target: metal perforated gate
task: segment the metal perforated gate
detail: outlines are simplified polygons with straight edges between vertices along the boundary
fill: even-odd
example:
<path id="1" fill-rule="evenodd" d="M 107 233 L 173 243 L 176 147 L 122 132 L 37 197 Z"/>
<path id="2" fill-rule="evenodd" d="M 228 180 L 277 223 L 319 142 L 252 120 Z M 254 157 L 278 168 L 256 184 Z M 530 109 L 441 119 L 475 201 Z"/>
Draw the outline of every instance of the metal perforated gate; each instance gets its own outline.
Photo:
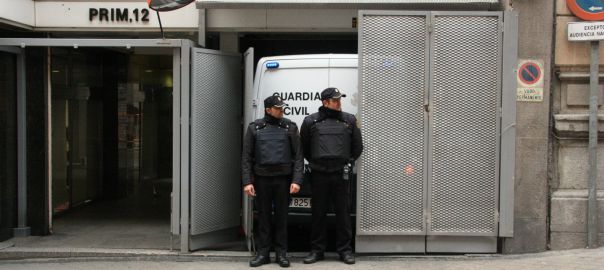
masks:
<path id="1" fill-rule="evenodd" d="M 192 48 L 191 119 L 191 214 L 190 228 L 191 240 L 190 249 L 194 250 L 236 237 L 238 233 L 232 229 L 240 226 L 241 199 L 240 194 L 240 169 L 241 111 L 241 56 L 237 54 L 227 54 L 209 50 Z"/>
<path id="2" fill-rule="evenodd" d="M 429 165 L 431 171 L 429 180 L 429 234 L 454 234 L 496 236 L 497 223 L 498 183 L 498 137 L 499 131 L 498 118 L 501 66 L 501 33 L 499 16 L 456 16 L 433 14 L 432 19 L 433 25 L 431 67 L 432 78 L 431 95 L 431 141 Z"/>
<path id="3" fill-rule="evenodd" d="M 362 126 L 365 148 L 359 167 L 357 232 L 356 245 L 358 252 L 495 252 L 498 232 L 501 85 L 502 77 L 503 12 L 426 12 L 360 11 L 359 49 L 360 93 L 361 101 L 359 118 Z"/>
<path id="4" fill-rule="evenodd" d="M 425 32 L 427 20 L 425 16 L 374 16 L 365 18 L 364 34 L 369 33 L 370 37 L 363 35 L 364 39 L 361 58 L 363 90 L 361 97 L 361 109 L 363 131 L 366 145 L 360 179 L 380 179 L 376 181 L 360 181 L 358 206 L 359 218 L 358 231 L 364 234 L 408 234 L 415 233 L 424 234 L 426 230 L 424 219 L 425 195 L 425 183 L 423 175 L 425 136 L 425 118 L 423 114 L 423 108 L 426 85 L 427 49 L 428 40 Z M 399 174 L 406 168 L 413 168 L 413 173 Z M 384 125 L 389 127 L 388 132 L 384 132 Z"/>

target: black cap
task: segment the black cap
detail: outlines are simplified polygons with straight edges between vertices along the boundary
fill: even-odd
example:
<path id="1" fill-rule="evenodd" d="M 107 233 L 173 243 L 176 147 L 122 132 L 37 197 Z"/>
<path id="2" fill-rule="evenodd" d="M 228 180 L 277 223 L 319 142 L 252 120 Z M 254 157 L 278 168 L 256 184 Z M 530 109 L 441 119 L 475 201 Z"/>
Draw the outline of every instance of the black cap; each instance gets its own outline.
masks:
<path id="1" fill-rule="evenodd" d="M 274 94 L 271 96 L 267 97 L 264 101 L 264 105 L 265 109 L 273 107 L 283 108 L 282 107 L 288 106 L 288 104 L 284 103 L 279 94 Z"/>
<path id="2" fill-rule="evenodd" d="M 341 93 L 339 89 L 332 87 L 328 88 L 327 88 L 322 91 L 320 96 L 321 98 L 321 100 L 326 100 L 326 99 L 346 97 L 346 94 Z"/>

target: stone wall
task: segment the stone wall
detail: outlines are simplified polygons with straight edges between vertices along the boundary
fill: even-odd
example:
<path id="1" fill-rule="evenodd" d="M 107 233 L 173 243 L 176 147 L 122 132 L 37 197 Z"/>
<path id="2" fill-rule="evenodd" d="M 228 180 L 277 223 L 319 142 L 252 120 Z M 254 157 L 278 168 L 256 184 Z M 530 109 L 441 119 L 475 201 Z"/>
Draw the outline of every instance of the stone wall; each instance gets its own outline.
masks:
<path id="1" fill-rule="evenodd" d="M 567 26 L 569 22 L 580 21 L 577 17 L 573 16 L 568 9 L 564 0 L 556 0 L 555 72 L 552 95 L 552 119 L 553 125 L 550 170 L 551 177 L 549 182 L 551 203 L 550 210 L 550 248 L 555 250 L 577 248 L 584 248 L 587 244 L 587 226 L 588 144 L 589 75 L 590 49 L 589 42 L 568 42 L 567 37 Z M 600 243 L 604 243 L 604 174 L 604 141 L 600 139 L 598 153 L 598 189 Z M 599 109 L 600 138 L 604 135 L 604 109 Z M 600 46 L 600 66 L 604 61 L 604 46 Z M 604 103 L 602 98 L 604 86 L 600 84 L 600 104 Z M 601 65 L 600 70 L 600 78 L 604 77 L 604 71 Z"/>
<path id="2" fill-rule="evenodd" d="M 517 11 L 519 16 L 518 39 L 518 59 L 536 59 L 543 60 L 544 66 L 544 85 L 542 102 L 517 102 L 516 133 L 515 203 L 514 220 L 514 238 L 504 238 L 503 253 L 516 253 L 539 252 L 547 249 L 548 185 L 549 128 L 551 67 L 554 13 L 554 1 L 548 0 L 510 0 L 511 9 Z"/>

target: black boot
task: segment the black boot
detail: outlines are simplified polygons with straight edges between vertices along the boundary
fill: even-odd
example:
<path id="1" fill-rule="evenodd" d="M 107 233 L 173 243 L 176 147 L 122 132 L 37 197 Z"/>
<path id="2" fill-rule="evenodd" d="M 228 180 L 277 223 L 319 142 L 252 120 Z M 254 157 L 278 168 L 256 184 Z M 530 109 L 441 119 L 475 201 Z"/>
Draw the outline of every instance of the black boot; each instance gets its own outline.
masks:
<path id="1" fill-rule="evenodd" d="M 303 261 L 304 264 L 311 264 L 324 259 L 324 254 L 321 252 L 311 252 Z"/>
<path id="2" fill-rule="evenodd" d="M 266 264 L 270 263 L 270 259 L 269 255 L 261 254 L 257 254 L 249 263 L 250 267 L 257 267 Z"/>
<path id="3" fill-rule="evenodd" d="M 355 259 L 354 255 L 350 252 L 344 252 L 346 253 L 341 253 L 340 256 L 339 255 L 341 261 L 347 264 L 355 264 Z"/>
<path id="4" fill-rule="evenodd" d="M 276 255 L 276 261 L 279 265 L 281 267 L 289 267 L 290 265 L 290 261 L 289 261 L 285 252 L 278 252 Z"/>

